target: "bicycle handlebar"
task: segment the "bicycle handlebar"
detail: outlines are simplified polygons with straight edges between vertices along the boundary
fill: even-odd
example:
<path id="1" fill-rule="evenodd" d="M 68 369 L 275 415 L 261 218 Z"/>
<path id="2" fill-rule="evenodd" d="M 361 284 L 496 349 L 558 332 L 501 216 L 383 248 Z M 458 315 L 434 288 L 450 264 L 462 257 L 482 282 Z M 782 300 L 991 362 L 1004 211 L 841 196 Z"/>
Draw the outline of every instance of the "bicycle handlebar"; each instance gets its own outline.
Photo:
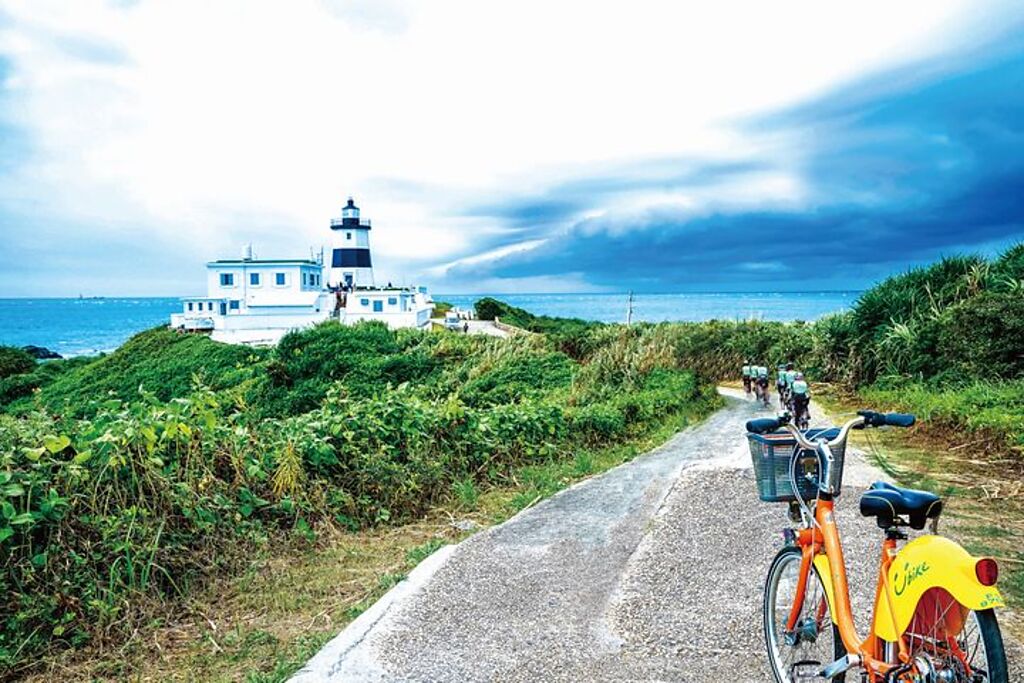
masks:
<path id="1" fill-rule="evenodd" d="M 759 435 L 784 429 L 795 439 L 800 449 L 794 448 L 790 464 L 790 477 L 795 492 L 799 488 L 796 479 L 795 469 L 801 448 L 815 452 L 821 464 L 821 475 L 817 484 L 820 491 L 828 495 L 837 494 L 842 471 L 835 472 L 833 448 L 844 443 L 851 429 L 862 429 L 868 426 L 887 426 L 910 427 L 915 423 L 915 416 L 909 414 L 891 413 L 885 414 L 862 409 L 855 417 L 844 424 L 836 438 L 829 440 L 819 438 L 812 442 L 805 434 L 792 424 L 792 417 L 786 412 L 776 418 L 761 418 L 748 421 L 746 427 L 749 432 Z M 806 504 L 797 495 L 802 507 L 806 512 Z"/>
<path id="2" fill-rule="evenodd" d="M 827 442 L 830 447 L 837 444 L 845 439 L 850 429 L 861 429 L 868 426 L 877 427 L 886 426 L 909 427 L 915 424 L 916 418 L 913 414 L 890 413 L 882 413 L 866 410 L 858 411 L 858 416 L 850 420 L 841 428 L 840 433 L 835 439 Z M 762 434 L 776 431 L 783 427 L 790 432 L 803 447 L 812 449 L 816 448 L 815 444 L 807 439 L 803 434 L 791 424 L 791 417 L 786 413 L 776 418 L 761 418 L 748 421 L 745 425 L 749 433 Z"/>
<path id="3" fill-rule="evenodd" d="M 877 427 L 885 426 L 909 427 L 915 424 L 916 420 L 915 416 L 911 414 L 893 413 L 889 413 L 885 414 L 867 410 L 858 411 L 858 415 L 864 418 L 865 425 Z"/>

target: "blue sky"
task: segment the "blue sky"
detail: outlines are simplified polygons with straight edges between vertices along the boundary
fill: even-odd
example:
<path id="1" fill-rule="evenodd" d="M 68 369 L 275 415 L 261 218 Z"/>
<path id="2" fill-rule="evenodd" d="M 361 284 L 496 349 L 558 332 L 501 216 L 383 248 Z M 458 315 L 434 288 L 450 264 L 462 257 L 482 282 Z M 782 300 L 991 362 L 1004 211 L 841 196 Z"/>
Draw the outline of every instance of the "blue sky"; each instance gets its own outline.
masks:
<path id="1" fill-rule="evenodd" d="M 426 283 L 436 291 L 668 291 L 856 289 L 908 266 L 957 252 L 996 253 L 1024 236 L 1024 42 L 1018 37 L 1024 14 L 1005 2 L 864 3 L 849 9 L 810 4 L 724 3 L 713 9 L 643 3 L 595 8 L 592 3 L 437 3 L 315 1 L 287 3 L 97 2 L 0 4 L 0 296 L 191 294 L 202 290 L 204 261 L 234 255 L 248 241 L 264 256 L 301 256 L 328 239 L 326 225 L 351 193 L 374 221 L 373 248 L 383 278 Z"/>

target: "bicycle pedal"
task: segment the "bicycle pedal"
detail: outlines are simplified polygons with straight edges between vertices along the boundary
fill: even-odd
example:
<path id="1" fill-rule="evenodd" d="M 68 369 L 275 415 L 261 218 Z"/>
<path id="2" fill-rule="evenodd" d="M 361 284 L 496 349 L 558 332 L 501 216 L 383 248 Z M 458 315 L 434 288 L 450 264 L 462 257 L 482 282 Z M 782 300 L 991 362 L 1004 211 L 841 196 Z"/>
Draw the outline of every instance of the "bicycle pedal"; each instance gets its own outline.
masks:
<path id="1" fill-rule="evenodd" d="M 822 663 L 815 660 L 804 660 L 793 663 L 790 667 L 789 671 L 791 680 L 795 683 L 808 683 L 821 681 L 820 674 Z"/>

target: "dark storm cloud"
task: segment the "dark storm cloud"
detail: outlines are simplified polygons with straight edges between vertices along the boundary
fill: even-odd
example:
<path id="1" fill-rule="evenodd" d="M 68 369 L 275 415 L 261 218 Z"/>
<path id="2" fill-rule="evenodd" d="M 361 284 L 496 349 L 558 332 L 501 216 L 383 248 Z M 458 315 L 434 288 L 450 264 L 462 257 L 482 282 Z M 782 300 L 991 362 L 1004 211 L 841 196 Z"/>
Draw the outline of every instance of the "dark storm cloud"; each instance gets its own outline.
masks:
<path id="1" fill-rule="evenodd" d="M 667 191 L 706 186 L 725 179 L 768 169 L 769 165 L 760 161 L 747 161 L 730 163 L 678 158 L 654 159 L 606 168 L 601 171 L 553 184 L 542 192 L 530 194 L 515 194 L 498 199 L 468 204 L 459 215 L 500 219 L 510 225 L 523 228 L 564 221 L 594 207 L 596 202 L 609 196 L 641 191 Z"/>
<path id="2" fill-rule="evenodd" d="M 455 281 L 484 277 L 517 278 L 581 272 L 587 281 L 599 285 L 641 288 L 859 287 L 895 270 L 948 253 L 969 251 L 981 245 L 1007 244 L 1024 236 L 1024 50 L 1003 48 L 1001 54 L 967 64 L 929 64 L 863 81 L 816 101 L 743 124 L 750 131 L 782 135 L 796 144 L 803 155 L 796 170 L 811 192 L 805 209 L 730 211 L 728 207 L 697 215 L 655 208 L 628 216 L 611 215 L 572 222 L 573 217 L 599 206 L 607 194 L 649 189 L 684 189 L 772 167 L 757 159 L 747 164 L 705 165 L 669 160 L 616 173 L 555 185 L 538 197 L 513 197 L 474 209 L 532 236 L 544 234 L 550 238 L 542 247 L 493 261 L 453 268 L 449 274 Z M 571 226 L 553 231 L 536 227 L 560 221 Z"/>

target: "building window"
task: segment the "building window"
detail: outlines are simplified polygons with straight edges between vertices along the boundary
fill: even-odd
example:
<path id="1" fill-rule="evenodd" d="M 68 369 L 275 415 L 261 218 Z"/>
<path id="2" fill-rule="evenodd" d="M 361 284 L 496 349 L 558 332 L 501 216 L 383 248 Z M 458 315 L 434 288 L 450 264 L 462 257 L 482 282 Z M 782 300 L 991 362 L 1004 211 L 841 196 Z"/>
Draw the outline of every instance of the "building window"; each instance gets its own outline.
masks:
<path id="1" fill-rule="evenodd" d="M 389 306 L 393 306 L 397 305 L 398 301 L 396 297 L 389 297 L 388 300 L 388 304 Z"/>
<path id="2" fill-rule="evenodd" d="M 192 311 L 193 309 L 193 303 L 189 302 L 191 303 L 187 303 L 187 309 L 188 311 Z"/>
<path id="3" fill-rule="evenodd" d="M 207 310 L 209 311 L 213 311 L 214 309 L 214 305 L 212 301 L 207 303 Z"/>
<path id="4" fill-rule="evenodd" d="M 375 300 L 373 303 L 373 312 L 383 312 L 383 301 L 379 300 Z"/>
<path id="5" fill-rule="evenodd" d="M 239 301 L 237 300 L 231 300 L 229 305 L 231 310 L 239 310 Z"/>
<path id="6" fill-rule="evenodd" d="M 232 273 L 220 273 L 220 285 L 223 287 L 230 287 L 234 286 L 234 279 Z"/>
<path id="7" fill-rule="evenodd" d="M 370 303 L 369 299 L 365 298 L 361 299 L 360 300 L 360 305 L 364 307 L 368 307 Z"/>
<path id="8" fill-rule="evenodd" d="M 255 286 L 260 286 L 260 273 L 250 273 L 250 285 Z"/>
<path id="9" fill-rule="evenodd" d="M 346 238 L 347 240 L 351 240 L 352 238 L 352 234 L 351 232 L 347 232 L 346 234 Z"/>
<path id="10" fill-rule="evenodd" d="M 286 283 L 286 274 L 282 272 L 275 273 L 275 281 L 277 286 L 284 286 Z"/>

